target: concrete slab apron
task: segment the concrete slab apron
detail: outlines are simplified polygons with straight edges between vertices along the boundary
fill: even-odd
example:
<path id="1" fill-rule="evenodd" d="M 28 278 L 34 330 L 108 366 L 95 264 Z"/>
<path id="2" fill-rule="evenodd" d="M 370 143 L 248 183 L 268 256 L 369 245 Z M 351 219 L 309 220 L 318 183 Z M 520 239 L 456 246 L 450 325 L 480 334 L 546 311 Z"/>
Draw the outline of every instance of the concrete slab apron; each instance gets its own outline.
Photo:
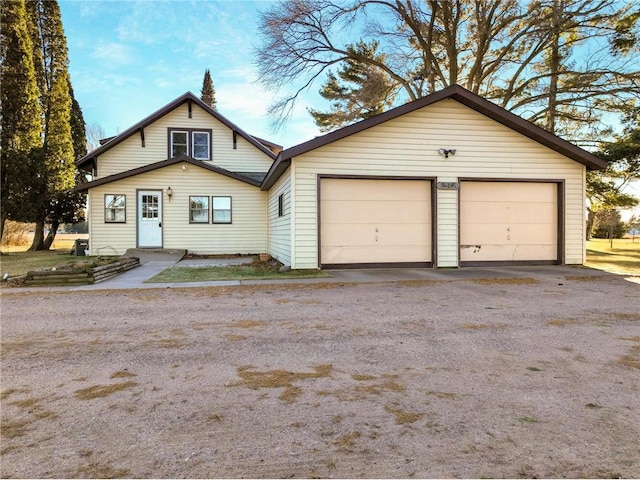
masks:
<path id="1" fill-rule="evenodd" d="M 166 269 L 177 265 L 195 268 L 205 266 L 219 266 L 249 264 L 254 260 L 248 257 L 212 259 L 195 259 L 181 260 L 183 255 L 174 255 L 156 252 L 147 254 L 136 252 L 136 256 L 140 258 L 141 266 L 123 273 L 109 280 L 93 285 L 89 285 L 72 288 L 71 290 L 94 290 L 117 289 L 140 289 L 190 287 L 219 286 L 241 285 L 239 280 L 207 282 L 154 283 L 143 283 Z"/>

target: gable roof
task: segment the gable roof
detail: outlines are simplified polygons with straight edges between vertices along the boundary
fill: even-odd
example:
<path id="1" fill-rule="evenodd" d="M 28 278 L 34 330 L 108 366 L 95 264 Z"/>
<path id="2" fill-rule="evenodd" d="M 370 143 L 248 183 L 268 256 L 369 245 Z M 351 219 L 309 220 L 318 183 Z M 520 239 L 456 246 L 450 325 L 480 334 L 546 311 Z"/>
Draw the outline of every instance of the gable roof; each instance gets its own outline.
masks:
<path id="1" fill-rule="evenodd" d="M 275 183 L 291 164 L 292 158 L 378 125 L 445 99 L 452 99 L 563 155 L 586 166 L 590 170 L 606 168 L 606 161 L 512 113 L 458 85 L 452 85 L 442 90 L 374 116 L 282 151 L 270 169 L 262 185 L 262 190 L 268 190 Z"/>
<path id="2" fill-rule="evenodd" d="M 104 177 L 76 186 L 74 190 L 80 192 L 86 191 L 91 188 L 106 184 L 169 166 L 184 162 L 228 177 L 248 184 L 257 187 L 261 186 L 261 181 L 255 178 L 251 178 L 247 176 L 226 170 L 222 168 L 211 165 L 184 155 L 180 155 L 169 159 L 150 164 L 123 172 Z"/>
<path id="3" fill-rule="evenodd" d="M 185 103 L 194 103 L 217 120 L 246 140 L 274 160 L 277 156 L 265 145 L 257 139 L 238 127 L 201 100 L 191 92 L 187 92 L 176 99 L 116 136 L 106 139 L 107 141 L 99 147 L 93 150 L 76 162 L 77 168 L 82 168 L 94 163 L 97 157 L 148 126 L 175 109 Z M 278 146 L 270 142 L 264 142 L 271 145 Z"/>

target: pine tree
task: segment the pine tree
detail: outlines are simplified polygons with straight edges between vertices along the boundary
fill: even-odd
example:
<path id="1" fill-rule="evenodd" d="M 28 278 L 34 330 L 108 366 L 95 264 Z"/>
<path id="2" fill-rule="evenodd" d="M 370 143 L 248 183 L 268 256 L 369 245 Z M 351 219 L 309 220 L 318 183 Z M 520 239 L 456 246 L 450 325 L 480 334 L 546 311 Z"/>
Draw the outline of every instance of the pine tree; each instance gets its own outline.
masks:
<path id="1" fill-rule="evenodd" d="M 53 197 L 49 204 L 46 222 L 50 225 L 49 232 L 44 240 L 44 248 L 49 249 L 55 239 L 60 224 L 65 223 L 75 223 L 84 220 L 84 207 L 86 203 L 86 194 L 74 191 L 72 187 L 61 192 Z M 70 122 L 74 155 L 74 160 L 78 160 L 87 154 L 86 131 L 84 118 L 79 104 L 75 98 L 72 86 L 69 84 L 69 95 L 71 99 L 71 117 Z M 85 175 L 76 168 L 74 176 L 76 185 L 87 182 Z"/>
<path id="2" fill-rule="evenodd" d="M 209 69 L 206 69 L 203 80 L 203 84 L 201 92 L 201 98 L 203 102 L 210 106 L 216 111 L 217 103 L 215 97 L 215 92 L 212 80 Z"/>
<path id="3" fill-rule="evenodd" d="M 9 217 L 20 221 L 30 216 L 25 196 L 29 191 L 29 179 L 33 178 L 30 162 L 33 153 L 42 146 L 41 108 L 38 99 L 38 92 L 32 55 L 32 43 L 28 34 L 26 8 L 24 0 L 5 0 L 1 6 L 0 60 L 2 71 L 2 86 L 0 90 L 2 110 L 1 119 L 1 163 L 0 238 L 2 235 L 5 222 Z"/>
<path id="4" fill-rule="evenodd" d="M 378 42 L 374 41 L 369 44 L 361 41 L 354 46 L 349 46 L 347 50 L 353 58 L 349 58 L 338 72 L 338 78 L 332 73 L 328 74 L 327 79 L 319 93 L 326 99 L 332 101 L 331 109 L 326 112 L 312 109 L 308 109 L 321 131 L 327 132 L 355 122 L 381 113 L 392 106 L 395 100 L 397 90 L 393 81 L 383 72 L 360 60 L 365 58 L 384 63 L 384 54 L 377 54 Z"/>
<path id="5" fill-rule="evenodd" d="M 46 248 L 44 241 L 44 225 L 51 212 L 51 206 L 63 192 L 72 188 L 74 184 L 75 166 L 71 127 L 71 102 L 66 39 L 62 26 L 59 6 L 56 1 L 34 0 L 27 3 L 28 22 L 33 44 L 33 57 L 43 114 L 43 125 L 44 133 L 42 153 L 39 157 L 39 165 L 35 172 L 43 181 L 35 183 L 30 200 L 35 210 L 32 220 L 36 223 L 35 237 L 29 250 L 41 250 Z"/>

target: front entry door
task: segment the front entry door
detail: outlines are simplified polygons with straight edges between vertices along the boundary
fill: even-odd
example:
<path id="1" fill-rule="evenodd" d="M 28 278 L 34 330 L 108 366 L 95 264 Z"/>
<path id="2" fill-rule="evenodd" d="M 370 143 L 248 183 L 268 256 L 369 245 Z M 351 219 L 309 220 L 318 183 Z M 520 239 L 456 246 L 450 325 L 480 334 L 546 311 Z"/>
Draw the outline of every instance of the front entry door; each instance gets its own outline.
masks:
<path id="1" fill-rule="evenodd" d="M 138 191 L 137 203 L 138 231 L 138 247 L 162 247 L 162 191 Z"/>

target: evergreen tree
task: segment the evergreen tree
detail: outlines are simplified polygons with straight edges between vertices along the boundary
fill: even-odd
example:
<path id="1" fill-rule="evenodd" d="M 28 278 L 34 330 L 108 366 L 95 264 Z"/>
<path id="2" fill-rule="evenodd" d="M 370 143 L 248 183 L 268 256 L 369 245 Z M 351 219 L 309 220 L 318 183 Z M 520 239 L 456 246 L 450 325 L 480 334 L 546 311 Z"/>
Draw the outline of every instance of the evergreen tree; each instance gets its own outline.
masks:
<path id="1" fill-rule="evenodd" d="M 44 133 L 42 153 L 39 157 L 39 164 L 34 173 L 42 180 L 35 183 L 30 200 L 35 210 L 32 220 L 36 223 L 35 237 L 29 250 L 41 250 L 46 248 L 44 241 L 44 225 L 51 211 L 51 205 L 57 203 L 57 198 L 65 191 L 73 187 L 75 174 L 74 151 L 71 128 L 71 102 L 67 47 L 58 3 L 54 1 L 34 0 L 27 3 L 29 28 L 33 44 L 33 55 L 43 114 L 43 127 Z"/>
<path id="2" fill-rule="evenodd" d="M 333 102 L 329 111 L 325 112 L 312 109 L 308 110 L 323 133 L 363 119 L 382 113 L 393 105 L 397 90 L 394 82 L 386 73 L 360 60 L 361 58 L 372 59 L 373 61 L 384 62 L 385 54 L 377 54 L 378 42 L 374 41 L 369 44 L 361 41 L 354 46 L 348 46 L 350 57 L 338 72 L 338 78 L 332 73 L 328 74 L 327 80 L 320 91 L 320 95 Z"/>
<path id="3" fill-rule="evenodd" d="M 217 109 L 217 103 L 215 97 L 215 92 L 212 80 L 209 69 L 206 69 L 203 80 L 203 84 L 201 92 L 201 98 L 203 102 L 210 106 L 215 110 Z"/>
<path id="4" fill-rule="evenodd" d="M 29 203 L 25 197 L 30 190 L 29 181 L 34 175 L 31 163 L 34 154 L 42 145 L 41 109 L 38 100 L 38 92 L 32 55 L 32 44 L 28 34 L 26 10 L 24 0 L 5 0 L 1 5 L 0 58 L 2 76 L 1 101 L 1 163 L 0 238 L 3 232 L 5 221 L 9 218 L 16 220 L 24 220 L 31 215 L 28 211 Z"/>
<path id="5" fill-rule="evenodd" d="M 75 191 L 71 188 L 61 191 L 61 192 L 53 197 L 49 204 L 46 221 L 50 226 L 49 231 L 44 241 L 44 248 L 49 249 L 53 243 L 59 227 L 63 223 L 75 223 L 84 220 L 84 207 L 86 203 L 86 194 Z M 72 86 L 69 84 L 69 94 L 71 98 L 71 117 L 70 122 L 74 156 L 74 160 L 78 160 L 87 154 L 86 131 L 85 124 L 81 108 L 75 97 Z M 85 175 L 76 168 L 74 176 L 76 185 L 87 182 Z"/>

